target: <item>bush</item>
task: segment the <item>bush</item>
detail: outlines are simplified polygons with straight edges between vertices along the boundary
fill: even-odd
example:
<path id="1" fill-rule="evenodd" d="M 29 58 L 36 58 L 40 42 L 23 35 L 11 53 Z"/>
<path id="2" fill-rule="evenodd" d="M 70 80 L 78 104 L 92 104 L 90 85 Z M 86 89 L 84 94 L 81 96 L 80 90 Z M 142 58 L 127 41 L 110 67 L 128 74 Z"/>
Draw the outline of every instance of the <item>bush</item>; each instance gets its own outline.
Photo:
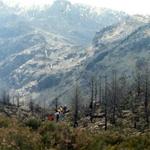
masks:
<path id="1" fill-rule="evenodd" d="M 27 128 L 20 125 L 17 121 L 13 119 L 5 118 L 9 124 L 8 123 L 7 128 L 0 128 L 0 150 L 18 150 L 16 149 L 23 150 L 41 150 L 42 145 L 41 140 L 41 138 L 39 134 L 37 133 L 31 132 L 30 129 Z"/>
<path id="2" fill-rule="evenodd" d="M 84 128 L 77 128 L 75 129 L 71 127 L 66 123 L 44 122 L 42 123 L 38 120 L 34 118 L 31 118 L 26 121 L 26 126 L 18 122 L 14 119 L 4 117 L 0 117 L 0 122 L 1 126 L 0 131 L 0 150 L 56 150 L 150 150 L 150 133 L 148 129 L 145 133 L 136 132 L 138 131 L 132 129 L 120 130 L 103 131 L 99 131 L 99 133 L 92 133 Z M 31 130 L 31 128 L 35 130 Z"/>
<path id="3" fill-rule="evenodd" d="M 125 141 L 124 139 L 124 142 L 121 143 L 119 147 L 118 145 L 118 149 L 122 149 L 125 148 L 131 150 L 135 149 L 136 150 L 149 150 L 150 148 L 150 134 L 148 135 L 149 134 L 144 134 L 144 133 L 140 135 L 130 136 L 132 137 L 127 137 Z"/>
<path id="4" fill-rule="evenodd" d="M 93 141 L 91 142 L 86 150 L 93 150 L 91 149 L 98 150 L 149 150 L 150 148 L 150 134 L 145 134 L 145 133 L 132 136 L 131 135 L 125 136 L 122 134 L 124 133 L 114 132 L 115 131 L 111 132 L 107 131 L 102 134 L 101 133 L 96 136 L 94 134 L 93 139 Z"/>
<path id="5" fill-rule="evenodd" d="M 56 148 L 56 146 L 58 150 L 60 146 L 62 149 L 62 146 L 65 150 L 65 142 L 67 138 L 68 140 L 67 135 L 71 135 L 69 131 L 69 128 L 64 125 L 65 124 L 61 125 L 57 124 L 53 122 L 44 122 L 39 130 L 39 134 L 40 133 L 42 137 L 42 140 L 43 146 L 44 144 L 47 149 L 52 148 Z"/>
<path id="6" fill-rule="evenodd" d="M 102 132 L 96 135 L 93 135 L 92 140 L 88 147 L 87 146 L 87 150 L 91 150 L 93 148 L 95 150 L 108 150 L 106 149 L 111 150 L 109 149 L 116 147 L 114 146 L 118 145 L 124 140 L 122 136 L 117 132 L 109 131 L 105 131 L 107 132 Z"/>
<path id="7" fill-rule="evenodd" d="M 25 122 L 25 124 L 26 126 L 32 128 L 33 130 L 37 130 L 40 126 L 41 125 L 41 121 L 35 118 L 31 118 L 29 119 Z"/>
<path id="8" fill-rule="evenodd" d="M 45 122 L 47 123 L 43 123 L 43 124 L 39 130 L 42 138 L 42 142 L 44 146 L 48 149 L 52 148 L 56 148 L 58 150 L 63 150 L 61 149 L 68 150 L 86 150 L 91 141 L 92 141 L 91 138 L 90 134 L 84 130 L 80 129 L 74 129 L 68 125 L 64 123 L 60 123 L 58 124 L 51 122 Z"/>
<path id="9" fill-rule="evenodd" d="M 2 116 L 0 116 L 0 128 L 7 128 L 10 124 L 9 120 L 7 120 L 9 119 Z"/>

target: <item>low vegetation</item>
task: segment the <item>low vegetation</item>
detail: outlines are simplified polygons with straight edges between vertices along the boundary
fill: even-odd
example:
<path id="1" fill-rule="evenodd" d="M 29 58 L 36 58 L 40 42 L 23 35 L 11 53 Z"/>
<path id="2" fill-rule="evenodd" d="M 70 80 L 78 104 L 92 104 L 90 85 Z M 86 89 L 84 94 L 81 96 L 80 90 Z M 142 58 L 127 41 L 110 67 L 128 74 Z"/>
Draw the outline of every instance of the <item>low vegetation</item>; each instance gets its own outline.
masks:
<path id="1" fill-rule="evenodd" d="M 9 118 L 0 115 L 0 150 L 101 150 L 121 150 L 119 149 L 126 150 L 150 150 L 150 133 L 147 129 L 143 132 L 139 132 L 135 130 L 127 129 L 108 130 L 107 131 L 99 130 L 96 134 L 90 131 L 85 128 L 74 128 L 63 122 L 56 123 L 54 122 L 50 122 L 46 121 L 39 124 L 39 121 L 35 119 L 31 119 L 25 123 L 20 123 L 17 119 Z"/>

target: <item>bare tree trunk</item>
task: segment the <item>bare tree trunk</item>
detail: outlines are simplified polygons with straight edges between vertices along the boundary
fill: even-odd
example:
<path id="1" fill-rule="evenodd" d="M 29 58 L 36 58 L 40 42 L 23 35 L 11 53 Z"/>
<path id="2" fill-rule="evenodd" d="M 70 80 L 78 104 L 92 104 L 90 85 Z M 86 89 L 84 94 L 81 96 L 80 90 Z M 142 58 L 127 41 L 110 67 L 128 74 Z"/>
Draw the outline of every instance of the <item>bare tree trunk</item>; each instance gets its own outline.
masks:
<path id="1" fill-rule="evenodd" d="M 102 101 L 102 77 L 100 75 L 99 84 L 99 102 L 101 105 Z"/>
<path id="2" fill-rule="evenodd" d="M 13 95 L 12 100 L 13 106 L 15 106 L 15 97 Z"/>
<path id="3" fill-rule="evenodd" d="M 79 105 L 79 91 L 77 90 L 79 90 L 77 85 L 76 84 L 75 93 L 74 106 L 74 115 L 73 124 L 74 128 L 78 127 L 78 119 Z"/>
<path id="4" fill-rule="evenodd" d="M 55 101 L 55 110 L 57 113 L 58 107 L 58 98 L 56 98 Z"/>
<path id="5" fill-rule="evenodd" d="M 140 97 L 141 91 L 141 76 L 139 72 L 137 74 L 137 96 Z"/>
<path id="6" fill-rule="evenodd" d="M 46 101 L 44 97 L 43 104 L 43 110 L 42 119 L 45 120 L 46 108 Z"/>
<path id="7" fill-rule="evenodd" d="M 34 104 L 32 98 L 30 98 L 29 107 L 30 110 L 33 116 L 34 113 Z"/>
<path id="8" fill-rule="evenodd" d="M 145 117 L 147 125 L 148 127 L 149 125 L 149 119 L 148 106 L 148 87 L 149 81 L 148 76 L 149 76 L 148 72 L 148 68 L 146 66 L 145 79 L 145 94 L 144 103 Z"/>
<path id="9" fill-rule="evenodd" d="M 93 106 L 94 102 L 94 78 L 92 76 L 91 83 L 91 95 L 90 108 L 90 121 L 93 122 L 93 118 L 94 108 L 94 104 Z"/>
<path id="10" fill-rule="evenodd" d="M 97 81 L 95 78 L 94 90 L 95 88 L 94 93 L 94 104 L 93 113 L 95 113 L 97 108 L 97 101 L 98 93 L 98 89 L 96 88 L 98 88 L 97 84 L 98 86 Z"/>
<path id="11" fill-rule="evenodd" d="M 97 87 L 97 81 L 95 79 L 95 101 L 97 101 L 97 96 L 98 92 Z"/>
<path id="12" fill-rule="evenodd" d="M 139 69 L 141 68 L 137 68 L 135 80 L 136 83 L 135 96 L 132 97 L 134 97 L 133 100 L 134 100 L 132 106 L 133 104 L 132 108 L 133 118 L 133 124 L 134 128 L 137 128 L 137 123 L 139 119 L 138 109 L 140 101 L 141 93 L 141 74 Z"/>
<path id="13" fill-rule="evenodd" d="M 107 95 L 108 91 L 107 82 L 107 76 L 105 76 L 105 92 L 104 101 L 105 99 L 104 106 L 104 110 L 105 124 L 105 132 L 107 129 L 107 120 L 108 122 L 107 116 L 107 112 L 108 110 L 107 109 L 108 101 L 107 97 L 108 99 Z"/>
<path id="14" fill-rule="evenodd" d="M 10 103 L 10 99 L 9 92 L 7 92 L 4 90 L 2 94 L 2 101 L 3 105 L 9 105 Z"/>
<path id="15" fill-rule="evenodd" d="M 18 94 L 16 98 L 17 104 L 17 108 L 21 107 L 20 106 L 20 101 L 19 96 Z"/>
<path id="16" fill-rule="evenodd" d="M 116 107 L 117 103 L 116 105 L 117 99 L 117 86 L 116 75 L 116 71 L 114 71 L 113 74 L 112 89 L 113 87 L 112 91 L 113 89 L 113 108 L 112 121 L 113 124 L 116 125 Z"/>
<path id="17" fill-rule="evenodd" d="M 136 108 L 137 110 L 136 105 L 137 101 L 136 100 L 137 97 L 133 97 L 132 95 L 133 100 L 132 101 L 132 106 L 130 107 L 132 107 L 133 121 L 133 126 L 136 130 L 137 126 L 137 113 Z"/>

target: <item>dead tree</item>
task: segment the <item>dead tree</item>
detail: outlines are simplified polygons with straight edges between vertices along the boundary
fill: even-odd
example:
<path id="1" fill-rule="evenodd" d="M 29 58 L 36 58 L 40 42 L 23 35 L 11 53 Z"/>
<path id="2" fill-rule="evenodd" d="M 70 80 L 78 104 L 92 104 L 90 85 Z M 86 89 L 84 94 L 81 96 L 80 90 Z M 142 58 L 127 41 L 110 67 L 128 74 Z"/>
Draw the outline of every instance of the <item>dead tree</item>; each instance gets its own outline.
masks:
<path id="1" fill-rule="evenodd" d="M 46 99 L 44 98 L 42 102 L 43 103 L 42 106 L 43 104 L 42 109 L 42 120 L 45 120 L 46 110 Z"/>
<path id="2" fill-rule="evenodd" d="M 30 110 L 33 116 L 34 110 L 34 103 L 32 99 L 33 98 L 30 98 L 29 107 Z"/>
<path id="3" fill-rule="evenodd" d="M 108 110 L 108 89 L 107 80 L 107 76 L 105 76 L 105 88 L 104 101 L 104 110 L 105 124 L 105 130 L 107 130 L 107 126 L 108 118 L 107 114 Z"/>
<path id="4" fill-rule="evenodd" d="M 78 127 L 79 111 L 79 96 L 80 98 L 79 93 L 79 89 L 78 85 L 76 85 L 75 90 L 75 94 L 73 100 L 73 110 L 74 108 L 73 112 L 74 110 L 73 115 L 73 126 L 74 128 Z"/>
<path id="5" fill-rule="evenodd" d="M 15 106 L 15 96 L 13 96 L 12 99 L 12 105 Z"/>
<path id="6" fill-rule="evenodd" d="M 95 77 L 94 84 L 94 100 L 93 109 L 93 113 L 95 113 L 97 109 L 98 99 L 98 82 L 96 78 Z M 95 115 L 94 114 L 94 116 L 95 116 Z"/>
<path id="7" fill-rule="evenodd" d="M 117 81 L 116 77 L 117 79 L 116 75 L 116 71 L 113 71 L 112 85 L 112 122 L 115 126 L 116 124 L 116 118 L 117 104 Z"/>
<path id="8" fill-rule="evenodd" d="M 95 88 L 94 95 L 94 99 L 96 103 L 97 101 L 98 91 L 97 86 L 98 88 L 97 80 L 95 78 L 94 90 Z"/>
<path id="9" fill-rule="evenodd" d="M 145 118 L 147 126 L 149 126 L 149 112 L 148 108 L 149 104 L 148 102 L 149 88 L 149 72 L 147 64 L 145 67 L 147 68 L 145 68 L 144 83 L 144 88 L 145 86 L 144 91 L 144 106 Z"/>
<path id="10" fill-rule="evenodd" d="M 118 98 L 120 105 L 119 103 L 120 107 L 119 105 L 119 111 L 121 117 L 122 115 L 122 110 L 125 110 L 130 109 L 129 106 L 130 108 L 129 104 L 130 106 L 129 102 L 129 98 L 130 86 L 128 82 L 127 84 L 127 77 L 124 73 L 119 79 L 119 84 L 118 82 L 119 86 L 118 88 L 119 92 L 116 94 L 118 94 Z"/>
<path id="11" fill-rule="evenodd" d="M 5 105 L 10 105 L 10 97 L 9 93 L 4 90 L 2 94 L 2 104 Z"/>
<path id="12" fill-rule="evenodd" d="M 102 77 L 100 75 L 99 82 L 99 102 L 101 105 L 102 101 Z"/>
<path id="13" fill-rule="evenodd" d="M 91 93 L 90 104 L 89 109 L 90 107 L 90 121 L 93 122 L 93 118 L 94 108 L 94 77 L 92 77 L 90 86 L 91 88 Z"/>
<path id="14" fill-rule="evenodd" d="M 17 104 L 18 109 L 20 106 L 20 101 L 19 96 L 18 94 L 16 98 Z"/>
<path id="15" fill-rule="evenodd" d="M 139 72 L 137 72 L 137 93 L 138 99 L 140 97 L 141 91 L 141 76 Z"/>
<path id="16" fill-rule="evenodd" d="M 138 114 L 140 102 L 141 97 L 142 85 L 141 81 L 142 83 L 142 76 L 140 70 L 141 72 L 140 68 L 137 67 L 136 69 L 136 73 L 134 78 L 135 82 L 135 90 L 132 97 L 133 97 L 132 106 L 133 120 L 134 129 L 135 128 L 137 128 L 137 123 L 139 120 L 139 112 Z"/>
<path id="17" fill-rule="evenodd" d="M 58 107 L 58 98 L 56 98 L 55 101 L 55 110 L 57 113 Z"/>

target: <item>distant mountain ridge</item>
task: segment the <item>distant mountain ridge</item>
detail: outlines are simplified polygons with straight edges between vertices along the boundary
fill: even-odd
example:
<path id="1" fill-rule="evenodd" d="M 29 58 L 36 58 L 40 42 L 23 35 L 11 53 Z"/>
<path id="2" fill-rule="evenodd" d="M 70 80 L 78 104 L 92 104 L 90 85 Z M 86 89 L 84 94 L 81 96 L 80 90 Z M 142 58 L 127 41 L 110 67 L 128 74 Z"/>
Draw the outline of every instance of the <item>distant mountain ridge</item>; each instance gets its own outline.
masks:
<path id="1" fill-rule="evenodd" d="M 53 4 L 49 6 L 45 6 L 45 7 L 41 9 L 38 7 L 34 7 L 26 11 L 18 8 L 17 9 L 11 8 L 10 9 L 14 10 L 15 15 L 19 15 L 25 19 L 27 23 L 34 27 L 41 28 L 48 31 L 48 32 L 52 32 L 56 34 L 60 34 L 65 37 L 68 38 L 77 44 L 87 45 L 91 41 L 94 36 L 95 32 L 107 26 L 109 26 L 117 23 L 124 19 L 129 17 L 128 15 L 122 12 L 115 11 L 108 9 L 97 8 L 93 8 L 89 6 L 87 6 L 76 4 L 71 4 L 69 1 L 65 0 L 55 0 Z"/>
<path id="2" fill-rule="evenodd" d="M 46 8 L 45 10 L 41 11 L 31 10 L 28 14 L 33 20 L 34 22 L 34 19 L 38 21 L 36 22 L 41 25 L 43 29 L 43 21 L 44 23 L 44 27 L 46 24 L 46 29 L 55 33 L 58 33 L 64 36 L 69 38 L 71 40 L 78 43 L 85 44 L 89 43 L 92 39 L 93 38 L 96 31 L 101 29 L 107 26 L 118 23 L 120 21 L 130 16 L 122 12 L 119 12 L 107 9 L 98 9 L 87 6 L 76 4 L 73 5 L 69 2 L 65 0 L 56 0 L 53 4 L 52 6 Z"/>

